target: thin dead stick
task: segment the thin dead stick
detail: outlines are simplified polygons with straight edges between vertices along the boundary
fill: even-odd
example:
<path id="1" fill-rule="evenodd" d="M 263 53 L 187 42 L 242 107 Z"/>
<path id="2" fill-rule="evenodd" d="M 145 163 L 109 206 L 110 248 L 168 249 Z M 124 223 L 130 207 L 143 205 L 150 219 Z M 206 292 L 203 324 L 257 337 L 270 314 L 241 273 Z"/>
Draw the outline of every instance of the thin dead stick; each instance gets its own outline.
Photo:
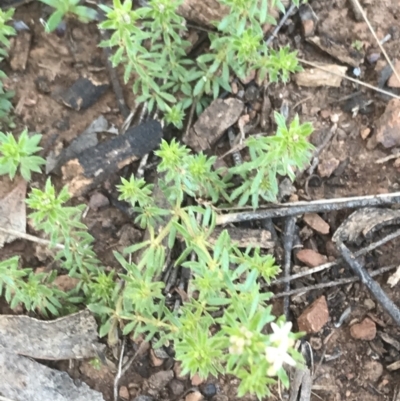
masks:
<path id="1" fill-rule="evenodd" d="M 294 238 L 294 234 L 296 219 L 295 217 L 289 217 L 286 221 L 284 235 L 284 267 L 283 269 L 285 277 L 290 277 L 291 262 L 291 258 Z M 289 319 L 289 314 L 290 298 L 285 296 L 283 305 L 284 313 L 287 319 Z M 285 285 L 285 291 L 290 291 L 290 282 L 286 280 Z"/>
<path id="2" fill-rule="evenodd" d="M 15 230 L 8 228 L 4 228 L 0 227 L 0 232 L 2 232 L 13 236 L 19 238 L 28 240 L 32 242 L 38 243 L 42 245 L 50 246 L 51 245 L 51 241 L 47 240 L 31 235 Z M 61 244 L 55 244 L 54 247 L 58 249 L 65 249 L 65 246 Z"/>
<path id="3" fill-rule="evenodd" d="M 396 159 L 400 157 L 400 152 L 398 153 L 381 158 L 376 160 L 375 163 L 376 164 L 382 164 L 393 159 Z"/>
<path id="4" fill-rule="evenodd" d="M 380 49 L 384 55 L 387 61 L 395 75 L 399 83 L 400 81 L 400 77 L 391 61 L 382 44 L 377 37 L 377 36 L 361 5 L 358 0 L 352 0 L 352 3 L 354 3 L 358 9 L 368 26 L 370 30 Z"/>
<path id="5" fill-rule="evenodd" d="M 291 15 L 292 13 L 297 7 L 293 2 L 292 4 L 283 16 L 278 25 L 277 25 L 272 33 L 265 42 L 266 45 L 269 46 L 277 35 L 284 24 Z"/>
<path id="6" fill-rule="evenodd" d="M 264 287 L 268 287 L 271 285 L 281 284 L 282 283 L 292 281 L 299 278 L 308 276 L 328 269 L 341 263 L 343 259 L 339 258 L 334 261 L 317 266 L 306 271 L 295 274 L 289 277 L 283 277 L 279 279 L 273 281 Z M 354 254 L 357 257 L 364 255 L 375 249 L 396 238 L 400 236 L 400 230 L 398 230 L 377 241 L 372 243 L 366 247 L 361 249 Z"/>
<path id="7" fill-rule="evenodd" d="M 117 374 L 114 380 L 114 401 L 118 401 L 118 393 L 119 395 L 118 387 L 119 381 L 122 376 L 122 369 L 124 354 L 126 342 L 126 338 L 124 335 L 121 347 L 120 355 L 119 359 L 118 370 Z"/>
<path id="8" fill-rule="evenodd" d="M 354 277 L 350 278 L 346 278 L 340 279 L 336 281 L 332 281 L 327 283 L 322 283 L 301 288 L 296 289 L 289 291 L 275 294 L 271 297 L 272 299 L 286 297 L 284 296 L 289 296 L 306 293 L 310 291 L 320 289 L 338 286 L 360 281 L 360 277 Z M 390 266 L 383 267 L 377 270 L 370 273 L 370 276 L 373 277 L 383 274 L 398 267 L 398 265 L 392 265 Z"/>
<path id="9" fill-rule="evenodd" d="M 255 220 L 269 218 L 286 217 L 299 215 L 312 212 L 317 213 L 329 211 L 340 210 L 348 208 L 359 208 L 369 206 L 381 206 L 400 203 L 400 192 L 396 192 L 391 194 L 384 194 L 363 196 L 312 201 L 308 202 L 297 202 L 282 204 L 275 207 L 271 207 L 267 209 L 261 209 L 253 211 L 247 211 L 218 215 L 216 221 L 216 225 L 222 225 L 230 223 Z"/>
<path id="10" fill-rule="evenodd" d="M 357 260 L 355 256 L 346 246 L 343 242 L 337 242 L 336 245 L 342 256 L 353 271 L 360 278 L 362 283 L 366 286 L 371 293 L 380 304 L 385 311 L 389 314 L 397 325 L 400 326 L 400 311 L 399 309 L 388 296 L 376 281 L 373 280 L 371 276 L 358 260 Z"/>
<path id="11" fill-rule="evenodd" d="M 400 100 L 400 96 L 398 96 L 388 91 L 379 88 L 369 84 L 350 77 L 342 74 L 336 73 L 333 72 L 319 65 L 309 61 L 299 58 L 298 59 L 299 61 L 304 64 L 309 65 L 313 67 L 336 76 L 343 78 L 360 85 L 366 87 L 375 91 L 389 96 Z"/>
<path id="12" fill-rule="evenodd" d="M 185 135 L 189 135 L 189 133 L 193 120 L 194 112 L 196 105 L 195 99 L 191 106 L 188 119 L 187 125 L 185 131 Z"/>

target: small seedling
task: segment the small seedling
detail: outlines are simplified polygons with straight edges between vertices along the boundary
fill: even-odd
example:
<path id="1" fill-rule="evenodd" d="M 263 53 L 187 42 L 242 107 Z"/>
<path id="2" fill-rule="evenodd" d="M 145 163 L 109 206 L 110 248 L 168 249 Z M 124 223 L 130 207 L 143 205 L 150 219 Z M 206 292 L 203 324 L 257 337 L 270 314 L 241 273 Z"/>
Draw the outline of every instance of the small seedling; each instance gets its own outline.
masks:
<path id="1" fill-rule="evenodd" d="M 45 160 L 33 154 L 37 152 L 43 148 L 38 146 L 42 136 L 39 133 L 29 137 L 27 130 L 25 129 L 19 137 L 18 142 L 15 138 L 13 134 L 9 133 L 5 134 L 0 131 L 0 175 L 7 174 L 9 175 L 10 179 L 13 179 L 19 169 L 22 176 L 25 180 L 30 181 L 32 172 L 41 172 L 40 166 L 45 164 Z"/>
<path id="2" fill-rule="evenodd" d="M 51 15 L 45 25 L 46 32 L 53 32 L 65 18 L 73 17 L 77 18 L 82 22 L 86 23 L 97 19 L 97 12 L 90 8 L 85 6 L 79 5 L 80 0 L 39 0 L 42 2 L 54 8 L 55 10 Z"/>
<path id="3" fill-rule="evenodd" d="M 358 51 L 361 51 L 363 47 L 363 43 L 361 41 L 357 40 L 356 40 L 352 43 L 352 47 Z"/>

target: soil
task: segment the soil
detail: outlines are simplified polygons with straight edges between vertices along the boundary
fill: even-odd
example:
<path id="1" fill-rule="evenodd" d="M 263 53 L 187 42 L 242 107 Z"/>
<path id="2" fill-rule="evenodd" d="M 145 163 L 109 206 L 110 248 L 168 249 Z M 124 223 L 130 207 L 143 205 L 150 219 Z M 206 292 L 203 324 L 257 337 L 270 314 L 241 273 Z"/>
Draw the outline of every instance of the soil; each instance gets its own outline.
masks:
<path id="1" fill-rule="evenodd" d="M 94 24 L 85 25 L 71 20 L 64 36 L 45 34 L 39 19 L 45 17 L 42 5 L 36 2 L 19 6 L 14 19 L 25 21 L 32 35 L 26 69 L 22 71 L 13 71 L 6 62 L 4 68 L 9 77 L 8 88 L 14 90 L 16 132 L 28 126 L 29 131 L 42 133 L 43 158 L 61 146 L 65 147 L 101 115 L 118 128 L 124 120 L 119 111 L 114 93 L 111 88 L 86 110 L 76 111 L 57 101 L 58 96 L 80 77 L 89 77 L 99 82 L 109 82 L 98 30 Z M 270 85 L 268 94 L 273 110 L 279 110 L 285 99 L 289 105 L 289 120 L 298 112 L 301 121 L 311 121 L 314 127 L 311 141 L 318 147 L 336 120 L 338 129 L 320 157 L 320 165 L 332 158 L 338 166 L 331 175 L 308 180 L 301 178 L 296 184 L 296 190 L 290 200 L 312 200 L 395 192 L 399 190 L 399 163 L 391 161 L 378 165 L 374 161 L 391 154 L 392 149 L 386 149 L 373 141 L 376 124 L 385 109 L 389 99 L 344 79 L 339 87 L 299 87 L 294 82 Z M 360 282 L 311 292 L 291 298 L 291 313 L 295 328 L 298 316 L 315 300 L 324 294 L 329 308 L 329 321 L 319 332 L 305 337 L 313 349 L 315 374 L 311 400 L 341 401 L 397 400 L 399 372 L 386 369 L 388 365 L 400 359 L 400 350 L 382 339 L 382 333 L 399 340 L 400 331 Z M 172 359 L 158 360 L 148 351 L 138 358 L 120 381 L 120 396 L 132 399 L 140 395 L 148 395 L 160 400 L 178 400 L 192 387 L 197 387 L 213 400 L 236 400 L 237 381 L 229 377 L 212 378 L 200 385 L 178 375 L 179 368 Z M 347 0 L 309 0 L 318 20 L 317 35 L 331 39 L 350 49 L 355 41 L 360 41 L 368 55 L 374 52 L 380 54 L 378 62 L 363 61 L 360 67 L 362 81 L 377 86 L 381 72 L 386 64 L 365 22 L 357 22 Z M 142 234 L 134 228 L 128 215 L 112 204 L 96 209 L 90 207 L 84 220 L 96 240 L 95 249 L 105 266 L 118 268 L 112 253 L 135 241 Z M 400 57 L 400 5 L 389 0 L 378 2 L 366 0 L 363 4 L 380 41 L 390 32 L 392 38 L 383 46 L 392 60 Z M 109 353 L 110 365 L 96 369 L 87 361 L 55 362 L 48 365 L 68 372 L 74 380 L 80 380 L 103 393 L 105 400 L 113 401 L 113 390 L 118 358 L 110 348 Z M 289 44 L 298 50 L 299 57 L 313 62 L 340 63 L 304 39 L 300 20 L 297 13 L 283 26 L 273 46 Z M 43 263 L 36 246 L 27 241 L 17 240 L 0 250 L 1 261 L 15 254 L 22 256 L 25 266 L 41 267 Z M 397 264 L 400 241 L 396 239 L 364 257 L 364 261 L 370 268 Z M 373 340 L 366 341 L 352 338 L 349 325 L 368 316 L 376 323 L 377 333 Z M 331 258 L 336 256 L 329 237 L 312 231 L 302 245 Z M 353 276 L 345 265 L 292 284 L 291 288 Z M 347 98 L 359 90 L 372 105 L 355 115 L 345 107 Z M 320 216 L 329 224 L 331 234 L 352 211 L 326 213 Z M 378 282 L 393 301 L 400 305 L 400 293 L 397 286 L 391 287 L 387 284 L 388 274 L 378 277 Z M 350 317 L 337 329 L 334 324 L 349 305 L 353 307 Z M 110 177 L 99 192 L 106 188 L 114 195 L 118 175 Z M 133 108 L 134 99 L 129 85 L 125 85 L 124 96 L 128 107 Z M 212 151 L 221 156 L 229 148 L 224 138 Z M 47 177 L 35 174 L 31 187 L 42 187 Z M 258 94 L 255 101 L 249 100 L 245 107 L 257 109 L 256 104 L 261 102 L 262 96 Z M 126 357 L 135 353 L 136 345 L 128 340 Z M 4 302 L 0 300 L 0 314 L 13 313 Z M 89 203 L 92 193 L 73 201 Z M 138 167 L 135 163 L 121 172 L 127 175 Z M 59 176 L 52 177 L 59 189 L 64 184 Z M 282 304 L 276 301 L 273 309 L 282 314 Z M 218 393 L 213 397 L 212 384 L 216 385 Z M 7 180 L 2 178 L 0 184 L 4 190 Z M 301 220 L 297 223 L 301 229 L 307 226 Z M 284 228 L 279 219 L 275 222 L 278 228 Z M 109 139 L 113 134 L 103 134 L 102 139 Z M 363 140 L 367 128 L 372 132 Z M 348 73 L 352 77 L 353 66 Z"/>

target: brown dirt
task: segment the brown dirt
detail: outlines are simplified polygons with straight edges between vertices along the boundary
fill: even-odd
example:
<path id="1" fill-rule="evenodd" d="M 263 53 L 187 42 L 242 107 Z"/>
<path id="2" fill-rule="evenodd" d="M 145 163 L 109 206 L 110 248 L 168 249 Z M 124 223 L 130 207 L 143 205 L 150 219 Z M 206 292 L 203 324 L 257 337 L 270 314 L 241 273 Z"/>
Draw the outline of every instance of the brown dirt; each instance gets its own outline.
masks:
<path id="1" fill-rule="evenodd" d="M 386 333 L 398 340 L 400 332 L 361 284 L 357 283 L 325 290 L 320 290 L 291 298 L 291 309 L 294 321 L 310 303 L 322 295 L 326 297 L 330 314 L 330 321 L 320 332 L 307 338 L 313 348 L 315 363 L 314 386 L 312 400 L 340 401 L 373 400 L 394 400 L 400 373 L 387 370 L 389 364 L 400 359 L 400 351 L 382 340 L 379 334 Z M 58 92 L 69 86 L 80 76 L 91 76 L 102 82 L 109 80 L 104 64 L 102 50 L 96 47 L 100 40 L 96 26 L 72 23 L 66 36 L 46 35 L 38 19 L 42 17 L 40 4 L 34 3 L 19 8 L 15 17 L 26 22 L 34 35 L 26 70 L 22 72 L 7 71 L 9 78 L 8 87 L 16 91 L 15 102 L 17 130 L 24 127 L 43 134 L 44 157 L 60 143 L 67 145 L 97 117 L 101 114 L 118 127 L 123 123 L 114 95 L 111 89 L 93 106 L 84 111 L 74 111 L 57 102 L 54 98 Z M 361 89 L 351 82 L 343 81 L 339 88 L 299 88 L 293 83 L 272 86 L 270 92 L 273 109 L 278 110 L 283 99 L 289 100 L 292 115 L 299 113 L 302 121 L 311 121 L 315 129 L 312 139 L 314 144 L 319 144 L 331 126 L 330 116 L 338 115 L 338 130 L 328 149 L 341 164 L 331 177 L 322 179 L 320 186 L 304 186 L 304 181 L 298 182 L 298 199 L 322 199 L 392 192 L 399 190 L 399 172 L 392 161 L 377 166 L 374 161 L 391 153 L 380 146 L 372 146 L 370 138 L 363 139 L 360 134 L 368 127 L 374 135 L 375 123 L 384 111 L 387 101 L 372 91 L 362 89 L 368 99 L 373 100 L 372 113 L 355 115 L 341 109 L 345 101 L 337 101 Z M 365 49 L 375 49 L 376 45 L 365 22 L 356 22 L 347 0 L 314 0 L 310 3 L 319 19 L 317 34 L 327 36 L 349 47 L 357 40 L 363 42 Z M 121 247 L 121 227 L 133 227 L 125 214 L 110 205 L 97 211 L 90 210 L 85 221 L 96 240 L 96 248 L 104 264 L 113 268 L 118 268 L 111 251 Z M 367 12 L 380 40 L 389 32 L 394 38 L 384 45 L 391 59 L 400 56 L 399 27 L 400 8 L 397 2 L 387 0 L 376 3 L 364 0 Z M 152 368 L 148 353 L 136 361 L 119 384 L 128 388 L 131 399 L 140 394 L 152 394 L 156 399 L 171 400 L 179 399 L 171 383 L 163 389 L 150 389 L 148 378 L 158 371 L 169 370 L 171 366 Z M 102 392 L 107 401 L 112 400 L 116 361 L 110 353 L 111 366 L 96 370 L 87 361 L 76 362 L 72 368 L 66 363 L 57 363 L 52 365 L 67 371 L 72 377 L 86 382 L 93 388 Z M 338 62 L 308 43 L 299 35 L 300 41 L 295 42 L 294 38 L 301 33 L 297 16 L 277 37 L 280 44 L 290 43 L 299 50 L 299 56 L 304 59 L 332 63 Z M 26 266 L 41 267 L 33 244 L 19 240 L 4 247 L 0 252 L 1 260 L 16 254 L 23 256 Z M 370 266 L 383 266 L 398 262 L 399 241 L 393 241 L 363 259 Z M 349 323 L 361 321 L 367 314 L 377 324 L 377 335 L 373 341 L 356 340 L 351 337 Z M 220 390 L 219 399 L 235 400 L 236 381 L 228 377 L 209 381 L 217 384 Z M 302 282 L 306 285 L 352 275 L 344 265 Z M 311 248 L 331 257 L 328 244 L 329 236 L 314 234 L 303 243 L 306 248 Z M 361 64 L 362 79 L 376 86 L 380 70 L 385 64 L 382 56 L 376 65 Z M 329 223 L 332 233 L 350 212 L 336 212 L 321 216 Z M 385 275 L 378 280 L 390 297 L 400 304 L 400 294 L 396 287 L 390 289 Z M 349 304 L 353 306 L 351 317 L 338 329 L 333 324 Z M 40 93 L 35 82 L 39 77 L 48 84 L 51 94 Z M 130 87 L 123 88 L 128 105 L 134 105 Z M 35 175 L 32 186 L 41 186 L 45 180 L 44 176 Z M 5 302 L 0 300 L 0 313 L 11 313 Z M 182 380 L 184 390 L 191 388 L 190 379 Z M 133 346 L 129 345 L 127 355 L 134 354 Z M 276 302 L 275 309 L 280 310 L 281 304 Z M 55 178 L 56 185 L 61 186 L 61 181 Z M 80 202 L 88 202 L 88 198 L 81 198 Z M 324 354 L 325 358 L 320 365 L 319 360 Z"/>

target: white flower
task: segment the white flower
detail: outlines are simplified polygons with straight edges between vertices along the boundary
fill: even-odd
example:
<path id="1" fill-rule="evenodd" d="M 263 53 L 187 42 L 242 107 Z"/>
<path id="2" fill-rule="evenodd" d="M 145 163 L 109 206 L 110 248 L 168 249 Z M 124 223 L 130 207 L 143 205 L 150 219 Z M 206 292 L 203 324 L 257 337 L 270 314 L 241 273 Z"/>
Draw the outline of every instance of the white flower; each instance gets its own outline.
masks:
<path id="1" fill-rule="evenodd" d="M 275 376 L 277 372 L 282 366 L 285 363 L 294 367 L 296 363 L 292 357 L 287 353 L 288 349 L 294 345 L 294 342 L 289 336 L 292 326 L 292 322 L 287 322 L 279 327 L 276 323 L 271 323 L 271 327 L 273 331 L 273 334 L 271 334 L 270 339 L 272 345 L 265 348 L 265 358 L 271 365 L 266 373 L 270 376 Z"/>
<path id="2" fill-rule="evenodd" d="M 266 359 L 271 365 L 268 370 L 267 373 L 268 376 L 275 376 L 277 372 L 282 366 L 285 363 L 291 366 L 295 366 L 297 364 L 294 360 L 287 352 L 287 350 L 282 347 L 273 347 L 267 346 L 265 349 Z"/>
<path id="3" fill-rule="evenodd" d="M 270 339 L 271 343 L 278 346 L 286 346 L 286 349 L 293 346 L 294 344 L 294 340 L 289 337 L 290 331 L 291 333 L 292 323 L 290 322 L 286 322 L 280 327 L 276 324 L 275 323 L 271 323 L 271 327 L 273 331 L 273 334 L 271 334 Z"/>

